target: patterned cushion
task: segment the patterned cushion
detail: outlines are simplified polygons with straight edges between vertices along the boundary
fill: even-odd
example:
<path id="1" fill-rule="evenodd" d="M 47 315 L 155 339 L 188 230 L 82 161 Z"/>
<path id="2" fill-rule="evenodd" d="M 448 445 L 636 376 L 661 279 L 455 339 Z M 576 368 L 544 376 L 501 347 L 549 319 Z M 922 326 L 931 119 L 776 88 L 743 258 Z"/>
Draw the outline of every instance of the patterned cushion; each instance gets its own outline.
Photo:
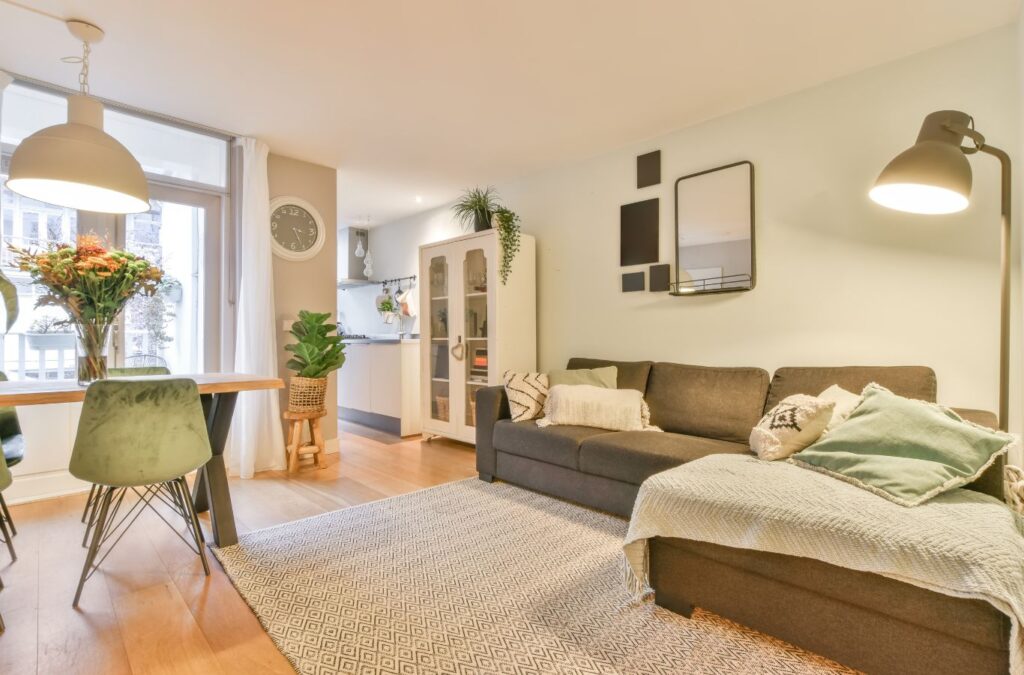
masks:
<path id="1" fill-rule="evenodd" d="M 832 418 L 834 402 L 802 394 L 797 394 L 786 398 L 765 415 L 752 430 L 750 437 L 751 448 L 761 458 L 767 460 L 783 459 L 806 448 L 818 439 Z"/>
<path id="2" fill-rule="evenodd" d="M 506 371 L 503 376 L 504 385 L 510 408 L 511 418 L 513 422 L 532 420 L 538 417 L 541 413 L 548 394 L 548 376 L 543 373 L 518 373 L 511 371 Z"/>

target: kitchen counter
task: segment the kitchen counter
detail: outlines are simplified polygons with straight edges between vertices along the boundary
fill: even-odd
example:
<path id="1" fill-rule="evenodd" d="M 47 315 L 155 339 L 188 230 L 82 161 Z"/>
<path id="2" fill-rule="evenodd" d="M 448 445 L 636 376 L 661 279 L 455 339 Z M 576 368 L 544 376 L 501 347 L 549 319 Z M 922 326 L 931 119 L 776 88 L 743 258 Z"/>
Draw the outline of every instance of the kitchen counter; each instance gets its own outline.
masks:
<path id="1" fill-rule="evenodd" d="M 415 343 L 419 342 L 418 336 L 412 337 L 403 337 L 395 336 L 393 337 L 369 337 L 351 338 L 343 337 L 343 344 L 392 344 Z"/>
<path id="2" fill-rule="evenodd" d="M 339 414 L 342 419 L 355 422 L 401 436 L 415 435 L 421 432 L 420 405 L 420 350 L 418 337 L 405 337 L 382 335 L 370 335 L 344 339 L 346 360 L 338 375 L 338 394 Z"/>

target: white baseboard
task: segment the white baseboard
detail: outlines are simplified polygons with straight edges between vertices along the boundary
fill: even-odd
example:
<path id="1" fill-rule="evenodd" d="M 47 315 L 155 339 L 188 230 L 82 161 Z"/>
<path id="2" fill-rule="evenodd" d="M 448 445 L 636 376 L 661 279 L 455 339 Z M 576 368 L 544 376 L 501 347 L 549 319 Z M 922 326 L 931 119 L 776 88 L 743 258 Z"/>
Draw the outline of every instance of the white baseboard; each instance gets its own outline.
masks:
<path id="1" fill-rule="evenodd" d="M 89 484 L 74 477 L 66 470 L 62 470 L 19 476 L 4 493 L 5 501 L 10 504 L 17 504 L 33 502 L 73 494 L 86 492 L 91 488 Z"/>

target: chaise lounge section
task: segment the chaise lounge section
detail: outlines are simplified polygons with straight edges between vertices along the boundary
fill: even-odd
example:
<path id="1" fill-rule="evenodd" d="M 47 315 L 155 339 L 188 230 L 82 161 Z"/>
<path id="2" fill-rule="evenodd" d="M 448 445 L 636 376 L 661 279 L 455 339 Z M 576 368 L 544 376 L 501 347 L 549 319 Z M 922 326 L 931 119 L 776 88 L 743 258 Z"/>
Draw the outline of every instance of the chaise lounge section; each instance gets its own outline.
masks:
<path id="1" fill-rule="evenodd" d="M 888 674 L 1007 673 L 1010 620 L 986 602 L 950 597 L 878 575 L 845 569 L 818 561 L 679 539 L 655 538 L 650 546 L 650 574 L 657 604 L 687 616 L 698 606 L 867 672 Z M 651 421 L 666 433 L 608 431 L 589 427 L 555 426 L 540 429 L 533 421 L 512 423 L 502 386 L 480 390 L 477 401 L 477 468 L 482 480 L 499 479 L 629 518 L 641 483 L 650 475 L 714 453 L 749 453 L 748 435 L 761 416 L 785 397 L 797 393 L 816 395 L 834 383 L 854 393 L 874 381 L 903 396 L 935 402 L 938 382 L 928 367 L 779 368 L 769 382 L 768 372 L 758 368 L 712 368 L 669 363 L 620 362 L 573 357 L 567 368 L 618 367 L 618 387 L 641 390 L 651 410 Z M 969 487 L 1002 499 L 1004 460 L 1000 460 Z M 994 428 L 998 419 L 990 412 L 958 409 L 965 419 Z"/>

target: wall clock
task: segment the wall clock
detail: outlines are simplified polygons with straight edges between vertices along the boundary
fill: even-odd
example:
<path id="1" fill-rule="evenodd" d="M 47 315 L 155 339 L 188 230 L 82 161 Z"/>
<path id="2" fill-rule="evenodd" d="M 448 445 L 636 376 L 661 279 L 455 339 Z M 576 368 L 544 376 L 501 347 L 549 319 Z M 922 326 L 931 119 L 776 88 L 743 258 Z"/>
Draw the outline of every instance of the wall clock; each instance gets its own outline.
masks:
<path id="1" fill-rule="evenodd" d="M 296 197 L 277 197 L 272 200 L 270 206 L 271 215 L 270 224 L 274 253 L 281 258 L 294 261 L 308 260 L 320 252 L 326 240 L 326 231 L 323 219 L 313 205 L 303 199 Z"/>

